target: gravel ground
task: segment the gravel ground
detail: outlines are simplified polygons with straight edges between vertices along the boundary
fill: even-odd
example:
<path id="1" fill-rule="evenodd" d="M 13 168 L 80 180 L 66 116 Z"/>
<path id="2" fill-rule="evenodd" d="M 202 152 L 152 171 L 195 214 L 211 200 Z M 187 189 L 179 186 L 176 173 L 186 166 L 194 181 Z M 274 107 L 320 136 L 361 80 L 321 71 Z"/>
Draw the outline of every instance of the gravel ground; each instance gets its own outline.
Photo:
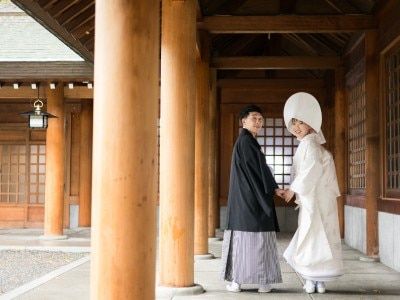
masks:
<path id="1" fill-rule="evenodd" d="M 89 255 L 89 253 L 71 253 L 47 251 L 21 250 L 0 250 L 0 295 L 7 292 L 44 275 L 64 265 L 68 264 L 85 256 Z"/>

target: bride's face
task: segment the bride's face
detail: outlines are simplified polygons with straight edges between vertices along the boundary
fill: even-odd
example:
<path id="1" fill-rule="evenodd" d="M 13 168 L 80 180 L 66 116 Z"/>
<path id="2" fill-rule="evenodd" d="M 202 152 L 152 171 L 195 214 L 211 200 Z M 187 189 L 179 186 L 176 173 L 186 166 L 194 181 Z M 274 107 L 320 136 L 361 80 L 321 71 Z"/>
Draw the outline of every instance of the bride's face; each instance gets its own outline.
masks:
<path id="1" fill-rule="evenodd" d="M 290 132 L 297 137 L 297 139 L 301 140 L 303 138 L 308 134 L 313 132 L 313 129 L 307 124 L 300 120 L 294 119 L 292 119 L 291 124 Z"/>

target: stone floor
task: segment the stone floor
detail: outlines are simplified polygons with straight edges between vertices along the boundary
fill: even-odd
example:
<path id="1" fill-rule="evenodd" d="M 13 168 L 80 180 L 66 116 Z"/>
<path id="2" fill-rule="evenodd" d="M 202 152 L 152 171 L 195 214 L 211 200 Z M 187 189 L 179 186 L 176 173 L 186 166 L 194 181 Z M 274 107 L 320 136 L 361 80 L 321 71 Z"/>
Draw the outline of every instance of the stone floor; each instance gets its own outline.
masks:
<path id="1" fill-rule="evenodd" d="M 345 270 L 345 275 L 338 280 L 327 285 L 327 293 L 307 295 L 302 290 L 302 280 L 280 257 L 284 283 L 274 285 L 274 290 L 268 294 L 258 294 L 255 287 L 248 286 L 246 290 L 240 293 L 230 293 L 225 290 L 225 283 L 219 279 L 221 246 L 221 241 L 210 241 L 210 251 L 218 258 L 211 260 L 195 261 L 195 281 L 203 286 L 206 291 L 204 294 L 193 296 L 175 296 L 172 300 L 185 299 L 189 300 L 216 299 L 214 300 L 233 299 L 321 299 L 400 299 L 400 274 L 380 263 L 359 261 L 361 253 L 345 245 L 343 247 Z M 45 300 L 49 299 L 66 300 L 72 299 L 76 300 L 83 299 L 89 299 L 89 278 L 90 262 L 85 262 L 61 274 L 15 298 L 23 300 Z M 64 247 L 74 248 L 74 243 L 78 242 L 78 248 L 84 243 L 89 244 L 82 231 L 79 238 L 73 237 L 69 240 L 63 242 Z M 290 235 L 280 234 L 278 238 L 278 248 L 281 255 L 289 241 Z M 0 247 L 5 247 L 6 242 L 0 230 Z M 172 299 L 170 298 L 158 297 L 158 300 Z M 29 247 L 29 242 L 25 240 L 25 247 Z M 58 240 L 57 247 L 63 247 Z M 40 243 L 34 238 L 32 242 Z M 76 235 L 80 233 L 71 233 Z"/>

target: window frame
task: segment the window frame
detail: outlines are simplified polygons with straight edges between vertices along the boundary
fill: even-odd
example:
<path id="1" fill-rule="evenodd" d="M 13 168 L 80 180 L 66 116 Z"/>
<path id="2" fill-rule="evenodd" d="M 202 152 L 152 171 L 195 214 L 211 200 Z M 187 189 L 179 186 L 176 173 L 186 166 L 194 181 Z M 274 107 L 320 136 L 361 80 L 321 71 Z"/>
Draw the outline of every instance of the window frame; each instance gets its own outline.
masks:
<path id="1" fill-rule="evenodd" d="M 387 62 L 390 56 L 397 54 L 398 58 L 398 64 L 396 68 L 398 89 L 398 114 L 396 122 L 400 122 L 400 42 L 398 42 L 388 51 L 382 54 L 380 63 L 381 81 L 381 117 L 382 121 L 381 126 L 381 166 L 382 164 L 381 182 L 383 195 L 381 200 L 400 201 L 400 174 L 399 175 L 398 189 L 388 188 L 388 171 L 387 134 L 387 112 L 389 97 L 388 86 L 389 88 L 389 71 L 387 68 Z M 400 156 L 400 124 L 399 126 L 399 132 L 397 136 L 398 142 L 398 151 L 397 155 Z M 400 173 L 400 165 L 399 161 L 397 173 Z"/>

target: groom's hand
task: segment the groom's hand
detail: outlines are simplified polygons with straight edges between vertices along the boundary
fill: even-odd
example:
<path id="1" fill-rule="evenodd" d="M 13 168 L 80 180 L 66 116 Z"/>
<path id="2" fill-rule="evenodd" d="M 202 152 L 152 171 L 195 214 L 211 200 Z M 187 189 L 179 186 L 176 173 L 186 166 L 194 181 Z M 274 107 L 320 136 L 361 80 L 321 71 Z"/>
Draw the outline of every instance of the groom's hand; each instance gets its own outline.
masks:
<path id="1" fill-rule="evenodd" d="M 287 189 L 283 192 L 285 192 L 284 196 L 285 194 L 284 198 L 287 203 L 291 201 L 294 196 L 294 192 L 292 190 L 288 189 Z"/>
<path id="2" fill-rule="evenodd" d="M 280 197 L 284 199 L 285 199 L 285 194 L 286 194 L 285 190 L 281 189 L 277 188 L 279 189 L 275 189 L 275 194 Z"/>

